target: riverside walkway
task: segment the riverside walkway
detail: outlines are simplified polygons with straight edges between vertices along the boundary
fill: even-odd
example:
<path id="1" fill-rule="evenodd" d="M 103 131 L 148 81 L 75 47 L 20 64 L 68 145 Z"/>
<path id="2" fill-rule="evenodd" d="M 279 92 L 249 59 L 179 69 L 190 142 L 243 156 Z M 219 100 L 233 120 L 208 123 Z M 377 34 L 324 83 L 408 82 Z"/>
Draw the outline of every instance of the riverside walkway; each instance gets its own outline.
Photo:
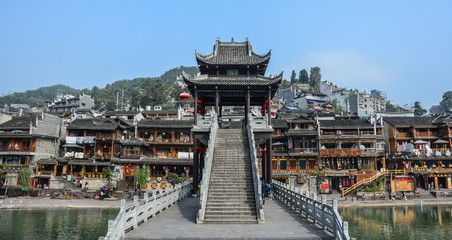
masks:
<path id="1" fill-rule="evenodd" d="M 199 198 L 195 198 L 189 197 L 173 205 L 165 211 L 151 218 L 137 229 L 127 233 L 124 239 L 130 240 L 163 239 L 167 240 L 174 239 L 307 239 L 334 239 L 334 237 L 323 231 L 317 226 L 306 221 L 300 215 L 295 213 L 285 205 L 277 200 L 268 200 L 264 206 L 265 218 L 265 223 L 261 224 L 196 224 L 196 220 L 199 202 Z"/>

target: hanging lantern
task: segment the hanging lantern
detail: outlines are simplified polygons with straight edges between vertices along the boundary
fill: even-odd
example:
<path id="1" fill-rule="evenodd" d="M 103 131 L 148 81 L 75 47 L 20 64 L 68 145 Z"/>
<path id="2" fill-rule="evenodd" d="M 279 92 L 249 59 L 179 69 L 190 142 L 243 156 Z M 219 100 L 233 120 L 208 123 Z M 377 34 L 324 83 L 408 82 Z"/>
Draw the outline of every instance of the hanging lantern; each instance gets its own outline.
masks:
<path id="1" fill-rule="evenodd" d="M 176 170 L 176 166 L 174 166 L 174 170 Z"/>
<path id="2" fill-rule="evenodd" d="M 184 167 L 184 171 L 185 170 L 188 168 Z"/>
<path id="3" fill-rule="evenodd" d="M 190 94 L 188 93 L 184 93 L 186 92 L 180 94 L 180 98 L 184 100 L 185 103 L 187 103 L 187 99 L 190 98 Z"/>
<path id="4" fill-rule="evenodd" d="M 199 105 L 203 102 L 202 101 L 198 99 L 197 102 L 198 106 Z"/>
<path id="5" fill-rule="evenodd" d="M 157 168 L 155 167 L 157 166 L 153 166 L 153 169 Z"/>
<path id="6" fill-rule="evenodd" d="M 261 150 L 261 153 L 266 153 L 267 151 L 267 149 L 265 148 Z"/>
<path id="7" fill-rule="evenodd" d="M 166 168 L 164 165 L 163 167 L 164 171 Z"/>
<path id="8" fill-rule="evenodd" d="M 268 104 L 268 100 L 266 100 L 264 104 L 267 105 Z"/>
<path id="9" fill-rule="evenodd" d="M 275 111 L 273 110 L 271 110 L 271 114 L 274 115 L 275 113 Z"/>

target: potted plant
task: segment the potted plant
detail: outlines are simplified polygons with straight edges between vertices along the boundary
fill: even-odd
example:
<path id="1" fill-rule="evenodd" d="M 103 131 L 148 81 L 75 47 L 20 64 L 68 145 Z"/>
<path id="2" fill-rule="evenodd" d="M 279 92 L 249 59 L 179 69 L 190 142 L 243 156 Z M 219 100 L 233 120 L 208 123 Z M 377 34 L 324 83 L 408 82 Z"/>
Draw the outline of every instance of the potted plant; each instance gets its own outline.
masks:
<path id="1" fill-rule="evenodd" d="M 147 187 L 148 178 L 150 177 L 149 166 L 147 165 L 143 165 L 143 166 L 135 171 L 135 178 L 138 184 L 139 187 L 140 185 L 140 189 L 146 189 Z"/>

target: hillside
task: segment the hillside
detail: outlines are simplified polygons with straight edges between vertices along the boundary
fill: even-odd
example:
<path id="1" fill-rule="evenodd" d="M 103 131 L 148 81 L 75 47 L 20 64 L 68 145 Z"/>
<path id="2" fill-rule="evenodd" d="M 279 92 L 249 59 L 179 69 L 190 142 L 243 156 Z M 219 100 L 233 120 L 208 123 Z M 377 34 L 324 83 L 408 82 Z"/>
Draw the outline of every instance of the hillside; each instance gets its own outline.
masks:
<path id="1" fill-rule="evenodd" d="M 34 106 L 42 106 L 46 100 L 50 100 L 54 99 L 57 93 L 65 93 L 73 95 L 77 95 L 80 91 L 78 90 L 62 84 L 57 84 L 59 85 L 55 85 L 47 87 L 42 87 L 35 90 L 29 90 L 25 92 L 16 92 L 12 94 L 0 97 L 0 105 L 7 104 L 15 103 L 22 104 L 28 104 L 33 107 Z"/>
<path id="2" fill-rule="evenodd" d="M 126 101 L 136 93 L 143 89 L 150 84 L 157 80 L 162 82 L 165 89 L 166 89 L 173 85 L 177 77 L 184 71 L 191 75 L 195 75 L 199 71 L 197 67 L 189 67 L 179 66 L 181 67 L 174 68 L 167 71 L 159 77 L 147 77 L 137 78 L 130 80 L 126 79 L 117 81 L 106 85 L 105 88 L 100 88 L 95 86 L 91 89 L 86 88 L 81 90 L 78 90 L 61 84 L 47 87 L 43 87 L 33 90 L 29 90 L 25 92 L 14 93 L 6 96 L 0 97 L 0 105 L 15 103 L 20 104 L 28 104 L 32 107 L 44 105 L 44 101 L 54 99 L 57 93 L 65 93 L 73 95 L 77 95 L 80 93 L 90 94 L 95 99 L 97 103 L 103 102 L 104 103 L 116 101 L 117 92 L 124 92 L 124 98 Z"/>

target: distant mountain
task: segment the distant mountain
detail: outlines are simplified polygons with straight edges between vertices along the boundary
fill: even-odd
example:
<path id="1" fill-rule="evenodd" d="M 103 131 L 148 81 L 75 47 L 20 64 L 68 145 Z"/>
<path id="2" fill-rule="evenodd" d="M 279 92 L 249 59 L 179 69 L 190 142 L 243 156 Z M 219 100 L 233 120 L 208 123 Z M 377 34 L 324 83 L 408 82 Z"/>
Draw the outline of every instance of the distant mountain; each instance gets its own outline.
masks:
<path id="1" fill-rule="evenodd" d="M 181 67 L 174 68 L 167 71 L 159 77 L 150 78 L 150 77 L 120 80 L 106 85 L 105 88 L 99 88 L 95 86 L 91 89 L 86 88 L 81 90 L 78 90 L 61 84 L 48 87 L 44 87 L 34 90 L 29 90 L 25 92 L 14 93 L 6 96 L 0 97 L 0 105 L 15 103 L 18 104 L 28 104 L 32 107 L 39 106 L 43 106 L 46 100 L 52 100 L 56 97 L 57 93 L 64 93 L 74 95 L 82 93 L 90 94 L 98 102 L 116 101 L 117 92 L 124 93 L 124 97 L 126 101 L 133 95 L 133 93 L 142 89 L 153 81 L 160 78 L 167 89 L 175 83 L 177 77 L 181 75 L 183 71 L 191 75 L 196 75 L 199 71 L 197 67 L 189 67 L 179 66 Z"/>
<path id="2" fill-rule="evenodd" d="M 28 104 L 33 107 L 36 106 L 44 106 L 44 101 L 48 100 L 52 100 L 56 97 L 57 93 L 65 93 L 73 95 L 79 95 L 79 90 L 70 87 L 62 84 L 57 84 L 59 85 L 55 85 L 47 87 L 42 87 L 35 90 L 29 90 L 25 92 L 16 92 L 12 94 L 0 97 L 0 105 L 6 104 L 10 104 L 14 103 L 21 104 Z"/>

